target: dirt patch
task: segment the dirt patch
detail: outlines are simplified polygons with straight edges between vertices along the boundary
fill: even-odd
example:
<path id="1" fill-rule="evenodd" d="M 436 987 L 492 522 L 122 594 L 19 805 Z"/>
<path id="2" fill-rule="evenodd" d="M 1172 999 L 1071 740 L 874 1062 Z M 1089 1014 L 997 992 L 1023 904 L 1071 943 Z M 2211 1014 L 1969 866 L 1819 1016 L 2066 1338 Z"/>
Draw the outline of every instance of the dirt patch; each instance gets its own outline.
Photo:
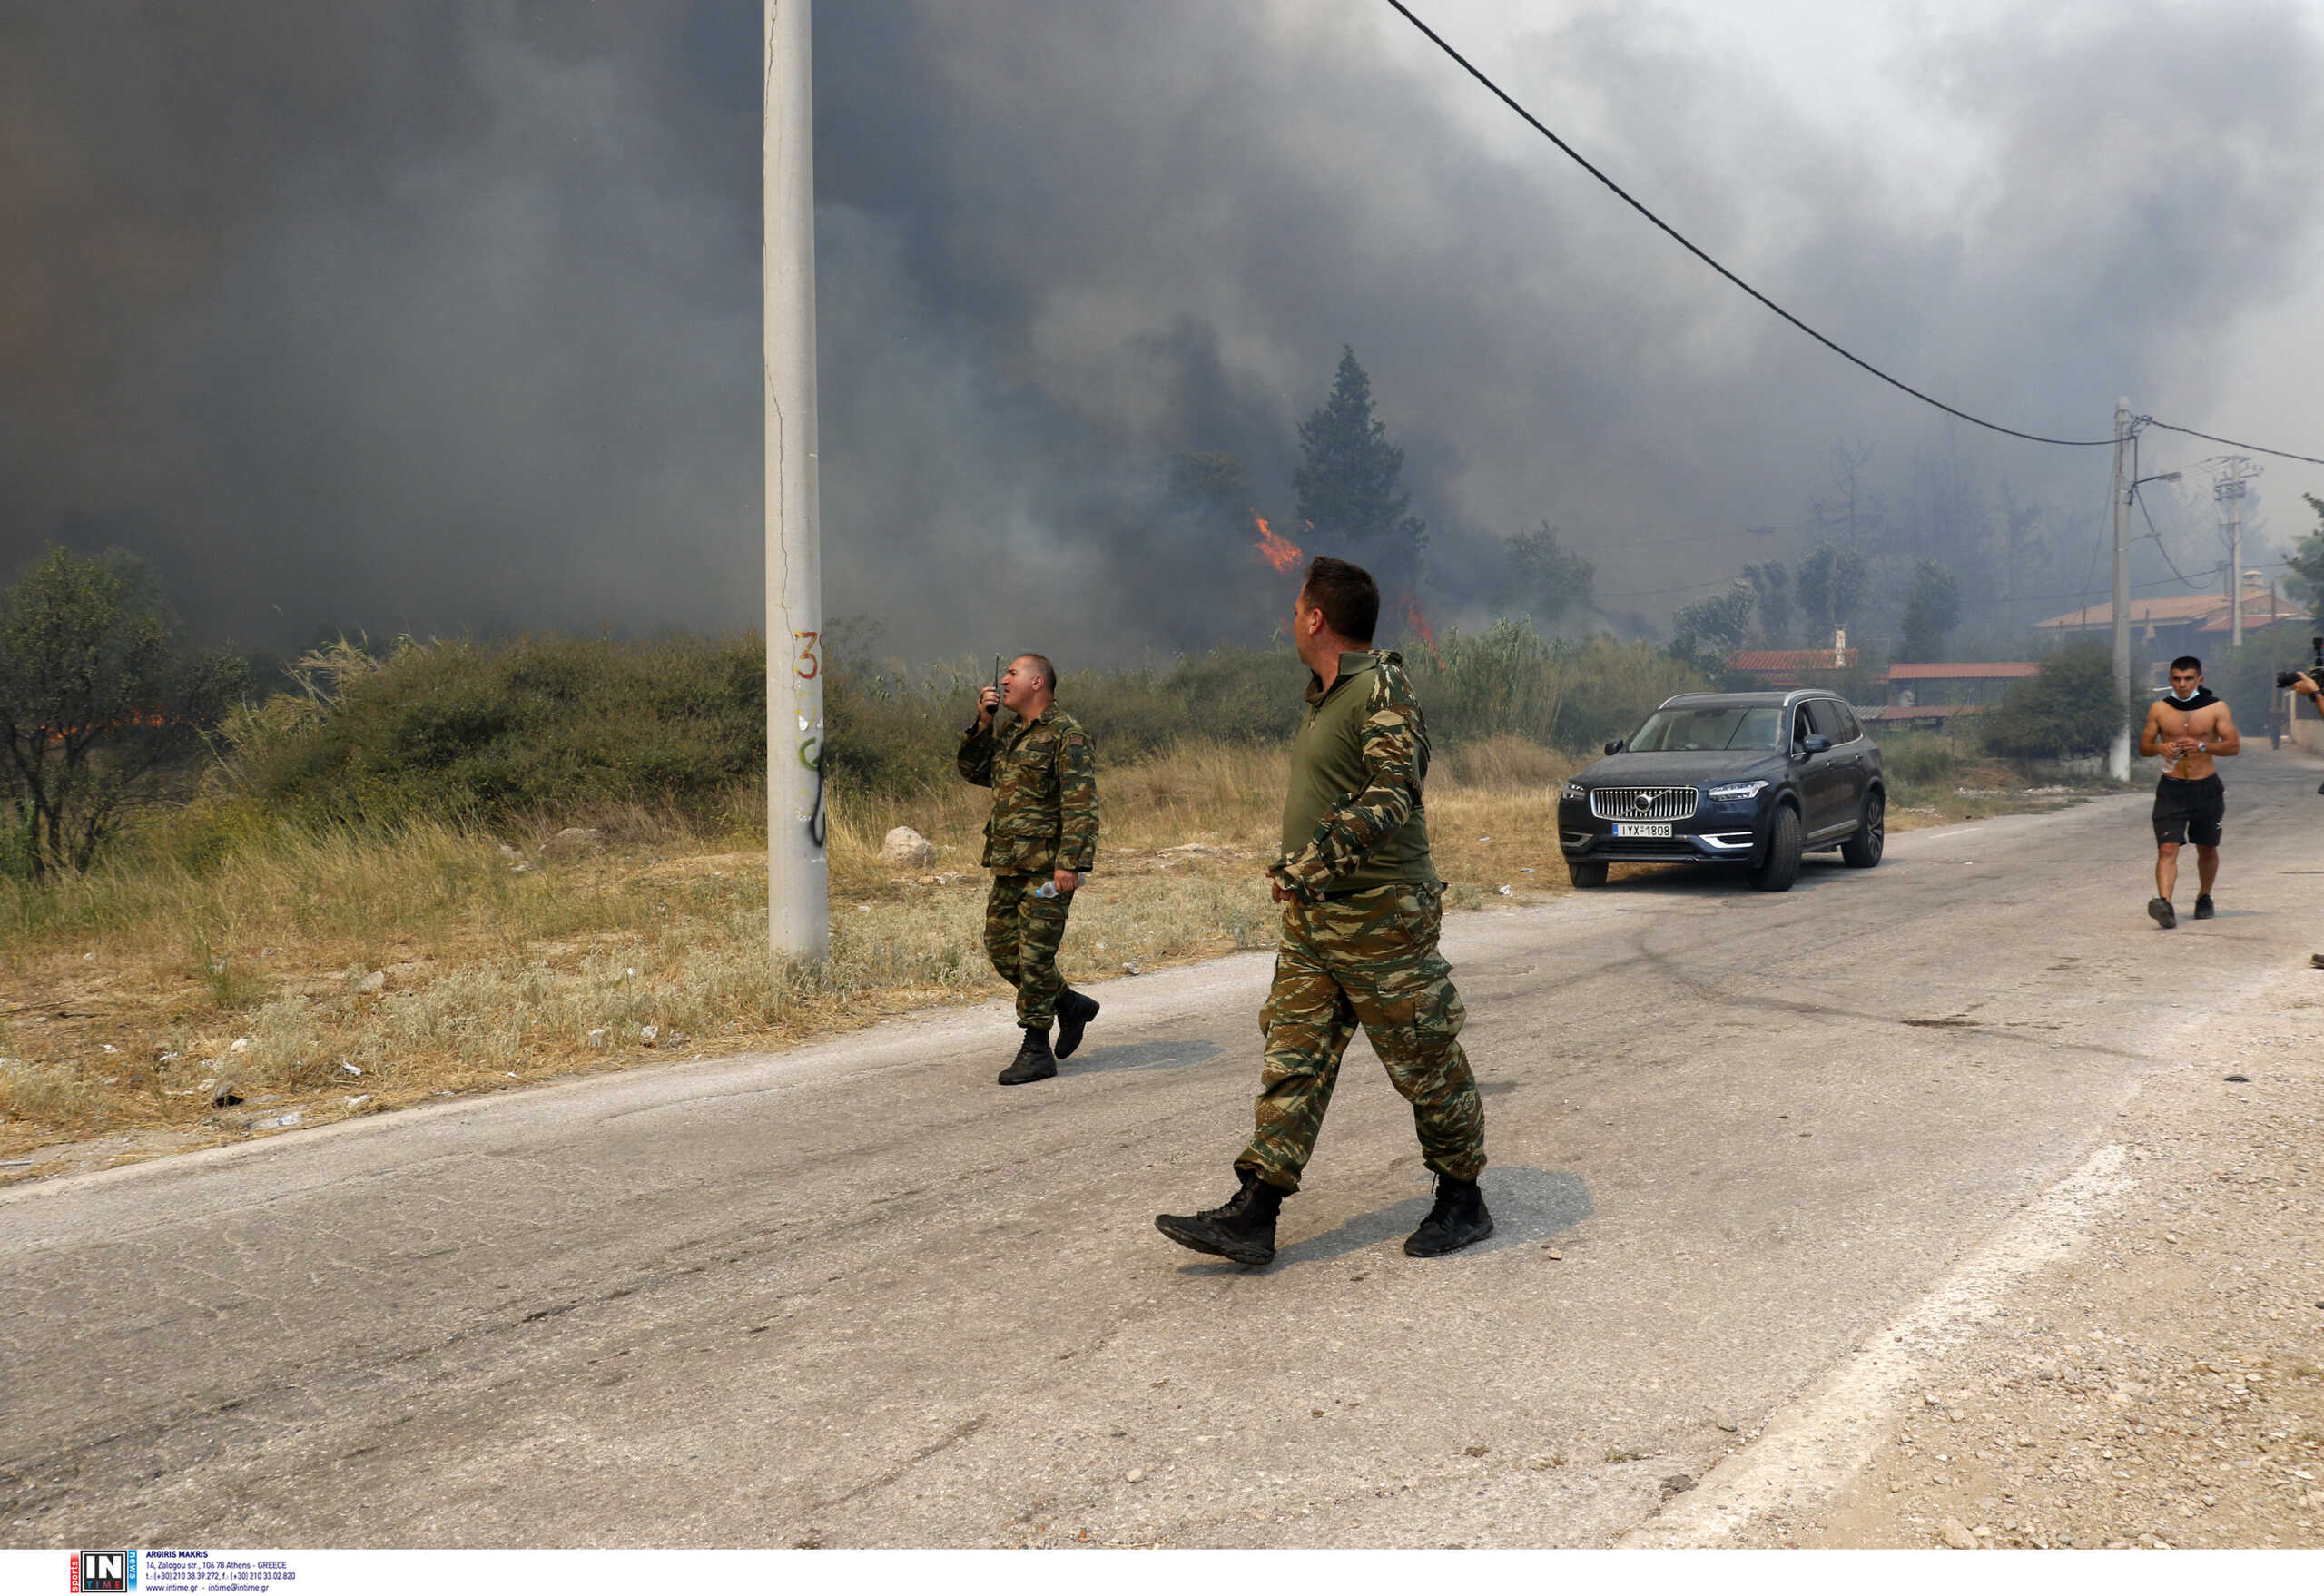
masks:
<path id="1" fill-rule="evenodd" d="M 1759 1525 L 1751 1544 L 1846 1547 L 2316 1547 L 2324 1544 L 2324 1196 L 2317 1178 L 2324 1154 L 2324 1067 L 2314 1062 L 2313 1004 L 2324 997 L 2324 972 L 2301 972 L 2215 1022 L 2202 1039 L 2205 1058 L 2149 1085 L 2119 1125 L 2133 1184 L 2110 1218 L 2014 1294 L 2005 1310 L 1935 1366 L 1918 1399 L 1852 1485 L 1815 1518 Z"/>

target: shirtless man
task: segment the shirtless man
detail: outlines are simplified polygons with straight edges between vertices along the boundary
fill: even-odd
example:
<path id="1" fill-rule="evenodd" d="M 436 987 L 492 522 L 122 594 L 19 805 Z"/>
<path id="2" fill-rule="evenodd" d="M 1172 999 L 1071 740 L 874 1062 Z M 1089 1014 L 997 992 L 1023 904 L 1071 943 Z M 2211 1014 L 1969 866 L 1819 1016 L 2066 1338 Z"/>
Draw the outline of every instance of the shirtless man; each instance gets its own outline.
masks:
<path id="1" fill-rule="evenodd" d="M 2171 899 L 2177 880 L 2179 849 L 2191 840 L 2198 855 L 2199 890 L 2193 914 L 2198 921 L 2214 917 L 2211 892 L 2217 874 L 2225 793 L 2213 760 L 2240 754 L 2240 739 L 2226 704 L 2203 685 L 2201 660 L 2187 655 L 2171 662 L 2171 694 L 2151 705 L 2139 744 L 2142 755 L 2162 757 L 2164 763 L 2152 816 L 2158 849 L 2155 874 L 2157 892 L 2147 910 L 2162 929 L 2172 929 L 2177 922 Z"/>

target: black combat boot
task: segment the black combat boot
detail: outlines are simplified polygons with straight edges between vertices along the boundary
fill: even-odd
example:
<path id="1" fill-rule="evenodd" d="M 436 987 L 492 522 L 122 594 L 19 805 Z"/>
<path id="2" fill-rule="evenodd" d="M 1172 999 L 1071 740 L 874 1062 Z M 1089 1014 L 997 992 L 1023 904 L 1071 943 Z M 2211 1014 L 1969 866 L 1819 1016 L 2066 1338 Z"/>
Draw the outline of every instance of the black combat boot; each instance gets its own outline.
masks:
<path id="1" fill-rule="evenodd" d="M 1438 1175 L 1434 1203 L 1427 1217 L 1403 1245 L 1406 1255 L 1419 1257 L 1439 1256 L 1463 1248 L 1490 1236 L 1494 1228 L 1478 1182 Z"/>
<path id="2" fill-rule="evenodd" d="M 1288 1192 L 1258 1177 L 1254 1172 L 1238 1167 L 1239 1191 L 1220 1207 L 1191 1216 L 1159 1215 L 1156 1220 L 1157 1228 L 1168 1238 L 1190 1249 L 1254 1266 L 1268 1264 L 1275 1256 L 1275 1231 L 1281 1205 Z"/>
<path id="3" fill-rule="evenodd" d="M 1068 1059 L 1080 1046 L 1087 1025 L 1098 1014 L 1101 1006 L 1095 1000 L 1067 987 L 1061 993 L 1057 1003 L 1058 1030 L 1054 1051 L 1057 1059 Z"/>
<path id="4" fill-rule="evenodd" d="M 1056 1061 L 1050 1048 L 1048 1025 L 1024 1028 L 1022 1043 L 1014 1059 L 998 1077 L 998 1083 L 1003 1085 L 1025 1084 L 1052 1078 L 1057 1074 Z"/>

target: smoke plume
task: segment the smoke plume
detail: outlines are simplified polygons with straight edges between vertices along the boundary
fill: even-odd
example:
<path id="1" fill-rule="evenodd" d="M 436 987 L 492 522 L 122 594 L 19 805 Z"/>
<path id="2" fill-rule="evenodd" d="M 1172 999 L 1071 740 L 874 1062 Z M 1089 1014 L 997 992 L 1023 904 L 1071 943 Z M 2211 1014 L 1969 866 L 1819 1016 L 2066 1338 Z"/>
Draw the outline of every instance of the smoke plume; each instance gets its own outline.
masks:
<path id="1" fill-rule="evenodd" d="M 1173 491 L 1172 456 L 1219 450 L 1239 458 L 1262 513 L 1287 511 L 1295 423 L 1322 399 L 1343 342 L 1363 360 L 1432 541 L 1427 603 L 1441 625 L 1506 605 L 1505 537 L 1549 523 L 1597 564 L 1609 606 L 1659 614 L 1748 558 L 1793 557 L 1805 512 L 1837 438 L 1870 442 L 1903 507 L 1915 456 L 2086 516 L 2103 498 L 2105 451 L 2073 455 L 1980 437 L 1876 386 L 1724 287 L 1492 103 L 1384 8 L 1311 0 L 825 1 L 816 17 L 822 478 L 830 612 L 876 619 L 891 652 L 919 659 L 1039 646 L 1066 667 L 1265 635 L 1283 596 L 1238 524 Z M 736 629 L 759 619 L 758 7 L 679 0 L 596 6 L 444 0 L 368 7 L 84 0 L 0 13 L 0 556 L 13 569 L 48 540 L 143 553 L 205 635 L 295 645 L 317 630 Z M 1889 53 L 1835 57 L 1831 95 L 1807 94 L 1688 10 L 1575 3 L 1505 16 L 1450 0 L 1430 11 L 1513 91 L 1703 244 L 1847 344 L 1959 404 L 2036 430 L 2101 436 L 2116 393 L 2193 420 L 2249 405 L 2218 351 L 2307 288 L 2324 144 L 2323 42 L 2309 12 L 2269 0 L 2195 6 L 2011 7 L 1885 22 Z M 2324 438 L 2324 411 L 2308 400 L 2268 410 L 2299 448 Z M 1893 105 L 1896 141 L 1846 127 L 1827 101 Z"/>

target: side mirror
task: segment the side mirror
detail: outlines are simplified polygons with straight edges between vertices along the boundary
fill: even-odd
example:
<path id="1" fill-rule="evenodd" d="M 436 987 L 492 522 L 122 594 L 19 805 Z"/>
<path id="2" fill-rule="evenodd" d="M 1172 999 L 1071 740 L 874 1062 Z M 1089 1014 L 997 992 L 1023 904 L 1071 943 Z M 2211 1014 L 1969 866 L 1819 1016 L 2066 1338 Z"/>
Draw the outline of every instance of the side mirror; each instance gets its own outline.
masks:
<path id="1" fill-rule="evenodd" d="M 1828 751 L 1833 745 L 1830 737 L 1820 734 L 1810 734 L 1802 744 L 1802 751 L 1810 757 Z"/>
<path id="2" fill-rule="evenodd" d="M 1618 738 L 1608 742 L 1603 746 L 1603 753 L 1610 756 L 1620 753 L 1627 744 L 1625 739 Z"/>

